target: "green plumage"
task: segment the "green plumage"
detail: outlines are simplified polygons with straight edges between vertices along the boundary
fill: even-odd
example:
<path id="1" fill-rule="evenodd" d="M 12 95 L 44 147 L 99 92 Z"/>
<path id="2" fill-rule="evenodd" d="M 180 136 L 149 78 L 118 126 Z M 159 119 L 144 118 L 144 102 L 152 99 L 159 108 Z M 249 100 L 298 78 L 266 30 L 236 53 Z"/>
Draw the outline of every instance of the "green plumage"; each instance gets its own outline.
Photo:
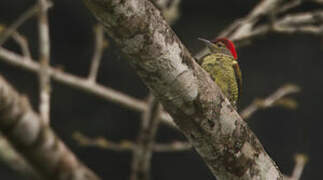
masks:
<path id="1" fill-rule="evenodd" d="M 214 53 L 216 54 L 210 54 L 204 57 L 201 64 L 202 68 L 210 74 L 212 78 L 217 84 L 221 89 L 225 96 L 228 98 L 232 105 L 236 107 L 239 99 L 239 86 L 237 82 L 236 74 L 233 67 L 236 62 L 233 58 L 227 55 L 218 53 Z"/>
<path id="2" fill-rule="evenodd" d="M 209 73 L 211 77 L 221 89 L 224 94 L 229 100 L 233 106 L 237 109 L 239 98 L 241 92 L 241 88 L 242 82 L 241 73 L 239 68 L 238 61 L 234 58 L 230 52 L 222 42 L 220 42 L 213 44 L 208 44 L 209 49 L 212 52 L 203 57 L 198 61 L 202 68 Z"/>

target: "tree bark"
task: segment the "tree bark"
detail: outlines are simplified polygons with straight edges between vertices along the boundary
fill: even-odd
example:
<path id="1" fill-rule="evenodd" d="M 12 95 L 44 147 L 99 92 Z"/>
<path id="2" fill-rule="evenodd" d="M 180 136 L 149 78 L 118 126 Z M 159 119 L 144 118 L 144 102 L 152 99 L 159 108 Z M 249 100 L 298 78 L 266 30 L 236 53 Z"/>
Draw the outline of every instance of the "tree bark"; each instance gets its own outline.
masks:
<path id="1" fill-rule="evenodd" d="M 93 172 L 81 163 L 75 156 L 55 134 L 52 130 L 32 109 L 26 97 L 19 95 L 0 75 L 0 129 L 10 142 L 16 149 L 33 167 L 40 175 L 43 179 L 54 180 L 99 180 L 100 178 L 96 176 Z"/>
<path id="2" fill-rule="evenodd" d="M 159 11 L 147 0 L 84 0 L 85 3 L 95 16 L 104 26 L 107 33 L 114 39 L 121 50 L 128 58 L 129 62 L 144 82 L 154 95 L 159 100 L 174 119 L 178 126 L 204 160 L 215 176 L 219 179 L 282 179 L 282 176 L 278 168 L 265 151 L 257 138 L 223 95 L 218 86 L 211 80 L 209 76 L 194 60 L 189 52 L 180 41 L 172 30 L 164 20 Z"/>

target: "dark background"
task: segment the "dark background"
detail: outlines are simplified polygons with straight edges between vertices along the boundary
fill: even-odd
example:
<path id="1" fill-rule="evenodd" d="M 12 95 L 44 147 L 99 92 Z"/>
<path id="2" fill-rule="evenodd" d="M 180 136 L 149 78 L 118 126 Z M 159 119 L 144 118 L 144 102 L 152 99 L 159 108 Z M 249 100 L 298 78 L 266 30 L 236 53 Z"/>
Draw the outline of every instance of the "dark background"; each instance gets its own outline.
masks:
<path id="1" fill-rule="evenodd" d="M 293 157 L 295 153 L 306 153 L 309 157 L 309 162 L 305 169 L 302 179 L 319 179 L 322 175 L 321 169 L 323 140 L 322 121 L 321 109 L 323 105 L 322 97 L 323 85 L 322 38 L 317 36 L 305 35 L 279 35 L 271 34 L 257 39 L 250 45 L 238 49 L 238 54 L 243 75 L 244 85 L 241 109 L 251 103 L 254 98 L 267 96 L 285 83 L 294 83 L 302 87 L 302 92 L 292 96 L 299 104 L 299 108 L 295 110 L 290 110 L 278 107 L 262 110 L 253 115 L 249 123 L 269 154 L 278 165 L 283 173 L 290 174 L 294 165 Z M 123 140 L 135 140 L 139 126 L 140 114 L 123 108 L 94 96 L 55 82 L 52 88 L 51 123 L 54 130 L 77 155 L 86 164 L 104 179 L 124 180 L 129 178 L 129 171 L 132 153 L 108 151 L 93 147 L 80 147 L 72 138 L 72 132 L 79 131 L 91 137 L 103 136 L 116 142 Z M 96 22 L 81 0 L 56 0 L 54 7 L 50 11 L 51 57 L 51 65 L 63 67 L 65 71 L 84 77 L 87 76 L 91 57 L 93 52 L 93 26 Z M 235 19 L 245 16 L 259 1 L 244 0 L 208 1 L 193 1 L 183 0 L 181 5 L 182 15 L 173 28 L 179 37 L 193 54 L 203 47 L 196 37 L 212 38 Z M 155 153 L 152 160 L 152 176 L 154 180 L 191 179 L 215 180 L 215 179 L 196 152 L 192 151 L 171 153 Z M 105 52 L 98 76 L 98 82 L 138 98 L 145 98 L 148 92 L 140 80 L 110 41 L 112 46 Z M 37 76 L 33 73 L 8 65 L 0 60 L 0 73 L 21 92 L 29 96 L 35 110 L 37 110 L 38 94 L 38 87 Z M 0 23 L 10 24 L 25 10 L 36 2 L 31 0 L 0 0 Z M 28 37 L 34 60 L 38 57 L 37 36 L 37 20 L 33 18 L 24 24 L 18 31 Z M 184 139 L 180 133 L 162 125 L 158 132 L 157 142 L 170 142 Z M 8 168 L 2 163 L 0 167 L 0 179 L 11 180 L 18 180 L 23 179 Z M 12 41 L 8 41 L 5 46 L 12 50 L 19 51 L 18 46 Z M 313 8 L 309 5 L 303 9 Z"/>

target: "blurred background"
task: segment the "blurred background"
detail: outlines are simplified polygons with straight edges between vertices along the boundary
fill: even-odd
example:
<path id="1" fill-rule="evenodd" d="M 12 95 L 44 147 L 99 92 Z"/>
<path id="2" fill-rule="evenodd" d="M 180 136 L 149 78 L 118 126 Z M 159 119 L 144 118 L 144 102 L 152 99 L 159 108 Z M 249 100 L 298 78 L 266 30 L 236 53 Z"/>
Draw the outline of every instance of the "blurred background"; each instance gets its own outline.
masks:
<path id="1" fill-rule="evenodd" d="M 248 45 L 237 49 L 244 82 L 240 109 L 244 108 L 256 98 L 264 98 L 286 83 L 292 83 L 301 87 L 302 92 L 290 96 L 298 102 L 298 108 L 293 110 L 280 107 L 275 107 L 258 111 L 250 118 L 249 124 L 267 151 L 283 173 L 290 174 L 294 166 L 294 153 L 304 153 L 310 158 L 303 173 L 302 179 L 318 179 L 321 175 L 321 169 L 323 141 L 322 120 L 321 109 L 323 105 L 323 60 L 322 37 L 310 35 L 295 34 L 287 35 L 269 34 L 258 38 Z M 124 180 L 129 178 L 131 159 L 131 153 L 106 150 L 95 147 L 82 147 L 72 138 L 72 134 L 77 131 L 90 137 L 102 136 L 114 142 L 125 140 L 135 141 L 140 123 L 141 114 L 124 108 L 95 96 L 52 81 L 51 124 L 58 135 L 84 163 L 104 179 Z M 87 77 L 94 46 L 93 27 L 96 21 L 80 0 L 55 0 L 53 9 L 49 10 L 51 46 L 51 65 L 78 76 Z M 175 32 L 186 46 L 193 54 L 203 48 L 203 44 L 196 39 L 199 37 L 212 39 L 222 30 L 238 18 L 244 17 L 259 1 L 252 0 L 200 1 L 183 0 L 180 5 L 181 15 L 173 26 Z M 152 180 L 192 179 L 215 180 L 212 175 L 197 153 L 193 150 L 182 152 L 154 153 L 152 160 Z M 108 39 L 109 47 L 104 53 L 98 76 L 98 82 L 122 92 L 141 99 L 146 98 L 148 91 L 139 78 L 129 66 L 112 41 Z M 0 73 L 22 93 L 28 96 L 35 110 L 38 110 L 38 77 L 33 73 L 11 66 L 0 60 Z M 36 2 L 33 0 L 2 0 L 0 4 L 0 23 L 9 25 L 22 13 Z M 20 33 L 27 37 L 34 60 L 38 57 L 38 39 L 36 18 L 32 18 L 19 29 Z M 185 139 L 179 132 L 162 124 L 157 133 L 157 142 L 167 143 Z M 24 179 L 8 168 L 4 163 L 0 163 L 0 178 L 7 180 L 17 180 Z M 4 47 L 19 52 L 19 47 L 10 39 Z M 315 7 L 310 2 L 295 11 L 307 10 Z"/>

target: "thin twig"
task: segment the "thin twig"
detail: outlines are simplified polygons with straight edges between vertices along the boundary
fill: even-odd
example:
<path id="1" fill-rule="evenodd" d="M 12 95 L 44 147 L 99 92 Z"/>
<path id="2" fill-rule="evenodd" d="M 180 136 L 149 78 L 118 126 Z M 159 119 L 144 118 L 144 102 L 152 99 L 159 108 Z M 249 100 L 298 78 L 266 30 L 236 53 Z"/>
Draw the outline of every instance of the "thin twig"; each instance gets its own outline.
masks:
<path id="1" fill-rule="evenodd" d="M 272 26 L 272 31 L 274 31 L 280 33 L 289 33 L 287 34 L 296 33 L 313 34 L 322 35 L 323 33 L 323 22 L 322 24 L 323 18 L 323 11 L 311 11 L 313 12 L 299 13 L 291 15 L 287 15 L 279 20 L 279 21 L 275 22 L 273 28 Z"/>
<path id="2" fill-rule="evenodd" d="M 262 100 L 258 99 L 254 100 L 253 103 L 252 103 L 243 110 L 242 110 L 240 114 L 243 119 L 245 120 L 247 119 L 258 110 L 261 109 L 267 108 L 273 106 L 277 101 L 290 94 L 299 92 L 300 90 L 301 89 L 297 86 L 295 85 L 289 84 L 281 87 L 272 94 L 266 98 Z"/>
<path id="3" fill-rule="evenodd" d="M 73 139 L 76 140 L 79 145 L 84 146 L 91 146 L 109 150 L 123 152 L 123 151 L 127 152 L 131 152 L 138 148 L 136 144 L 130 141 L 126 140 L 121 141 L 120 143 L 116 143 L 106 139 L 106 138 L 102 137 L 90 138 L 78 132 L 74 132 L 76 133 L 73 133 Z M 191 149 L 193 147 L 188 143 L 186 142 L 182 142 L 176 141 L 171 143 L 165 144 L 155 144 L 153 147 L 153 151 L 156 152 L 171 152 L 186 151 Z"/>
<path id="4" fill-rule="evenodd" d="M 258 3 L 249 13 L 246 17 L 239 19 L 236 20 L 228 26 L 228 27 L 221 31 L 217 37 L 226 37 L 234 41 L 246 36 L 252 29 L 254 25 L 255 25 L 259 18 L 265 15 L 268 15 L 272 10 L 276 8 L 277 4 L 278 4 L 283 0 L 263 0 Z M 201 57 L 207 52 L 207 48 L 204 48 L 198 52 L 195 56 L 196 58 L 200 58 Z"/>
<path id="5" fill-rule="evenodd" d="M 295 166 L 291 177 L 295 180 L 299 180 L 302 174 L 304 168 L 308 160 L 307 156 L 303 154 L 298 154 L 296 155 L 295 156 Z"/>
<path id="6" fill-rule="evenodd" d="M 278 13 L 282 13 L 287 11 L 298 6 L 302 3 L 303 0 L 293 0 L 291 1 L 290 1 L 281 7 L 280 8 L 278 11 Z"/>
<path id="7" fill-rule="evenodd" d="M 39 8 L 40 6 L 39 17 L 39 21 L 38 25 L 39 33 L 39 44 L 40 48 L 39 52 L 40 62 L 41 67 L 39 73 L 39 89 L 40 95 L 39 110 L 41 117 L 45 123 L 49 123 L 50 119 L 50 93 L 51 89 L 50 84 L 50 77 L 48 71 L 49 67 L 50 55 L 50 46 L 49 29 L 47 12 L 48 8 L 48 1 L 46 0 L 38 0 Z"/>
<path id="8" fill-rule="evenodd" d="M 314 11 L 301 13 L 282 15 L 287 11 L 300 5 L 305 1 L 295 0 L 287 2 L 280 0 L 263 0 L 252 9 L 248 15 L 243 18 L 237 20 L 232 23 L 226 28 L 222 31 L 215 37 L 226 37 L 231 40 L 235 42 L 237 48 L 242 46 L 251 43 L 242 43 L 244 42 L 249 42 L 256 37 L 266 34 L 270 32 L 287 34 L 298 33 L 303 33 L 322 36 L 323 32 L 322 13 L 321 11 Z M 204 55 L 208 52 L 207 48 L 203 48 L 194 56 L 198 59 Z M 269 17 L 270 20 L 266 20 L 262 23 L 260 23 L 264 18 L 262 17 Z M 323 2 L 322 0 L 311 0 L 314 2 L 319 3 L 319 4 Z M 295 25 L 294 22 L 302 22 Z M 275 17 L 280 14 L 279 18 Z"/>
<path id="9" fill-rule="evenodd" d="M 103 26 L 100 24 L 99 24 L 95 26 L 95 48 L 93 57 L 91 62 L 92 62 L 90 69 L 89 77 L 89 81 L 94 82 L 96 81 L 97 76 L 100 63 L 103 54 L 104 44 L 104 35 Z"/>
<path id="10" fill-rule="evenodd" d="M 14 32 L 12 36 L 15 41 L 19 44 L 22 51 L 22 54 L 29 59 L 31 59 L 31 54 L 29 48 L 28 42 L 25 36 L 24 36 L 17 32 Z"/>
<path id="11" fill-rule="evenodd" d="M 84 135 L 79 132 L 74 132 L 72 136 L 75 141 L 81 146 L 90 146 L 97 147 L 114 151 L 132 151 L 136 148 L 137 148 L 135 144 L 129 141 L 125 140 L 120 142 L 121 143 L 116 143 L 106 139 L 107 138 L 101 137 L 91 138 Z"/>
<path id="12" fill-rule="evenodd" d="M 285 179 L 290 180 L 300 180 L 301 176 L 303 172 L 304 168 L 308 161 L 308 157 L 304 154 L 296 154 L 295 157 L 295 165 L 291 176 L 290 177 L 286 177 Z"/>
<path id="13" fill-rule="evenodd" d="M 39 12 L 39 8 L 40 9 L 38 4 L 37 4 L 35 5 L 34 5 L 28 9 L 22 14 L 18 17 L 16 21 L 7 28 L 5 30 L 1 35 L 0 33 L 0 46 L 2 46 L 5 41 L 16 31 L 18 27 L 22 25 L 23 23 L 34 15 L 38 12 Z M 46 8 L 49 8 L 53 5 L 50 3 L 45 4 L 47 5 Z"/>
<path id="14" fill-rule="evenodd" d="M 93 94 L 111 102 L 116 103 L 128 108 L 136 111 L 143 112 L 148 108 L 145 102 L 132 97 L 107 87 L 97 84 L 93 84 L 89 83 L 87 79 L 78 77 L 74 75 L 61 71 L 61 70 L 50 67 L 48 71 L 52 78 L 57 81 L 64 84 L 68 85 L 74 88 L 82 90 L 91 94 Z M 40 68 L 40 64 L 32 60 L 27 60 L 27 58 L 10 51 L 0 47 L 0 60 L 1 60 L 11 65 L 16 66 L 29 71 L 34 72 L 38 72 Z"/>
<path id="15" fill-rule="evenodd" d="M 314 2 L 318 4 L 323 4 L 323 0 L 308 0 Z"/>
<path id="16" fill-rule="evenodd" d="M 155 144 L 153 148 L 154 152 L 174 152 L 187 151 L 192 149 L 192 145 L 190 143 L 186 142 L 174 141 L 176 142 L 174 142 L 167 144 Z"/>
<path id="17" fill-rule="evenodd" d="M 145 112 L 148 108 L 146 102 L 142 101 L 130 96 L 110 88 L 94 83 L 89 83 L 88 79 L 81 78 L 71 74 L 49 67 L 48 71 L 51 77 L 58 82 L 65 84 L 73 88 L 79 89 L 83 91 L 97 96 L 110 102 L 115 103 L 129 109 L 139 112 Z M 39 72 L 40 64 L 32 60 L 0 47 L 0 60 L 1 60 L 9 64 L 35 73 Z M 175 125 L 168 113 L 164 111 L 160 116 L 162 122 L 172 127 L 175 127 Z"/>
<path id="18" fill-rule="evenodd" d="M 149 108 L 143 115 L 141 123 L 141 127 L 137 139 L 137 148 L 133 152 L 133 157 L 132 161 L 130 179 L 133 180 L 150 180 L 150 167 L 151 162 L 152 150 L 154 143 L 155 136 L 158 128 L 159 119 L 159 115 L 162 109 L 160 104 L 157 99 L 150 93 L 148 102 Z"/>

